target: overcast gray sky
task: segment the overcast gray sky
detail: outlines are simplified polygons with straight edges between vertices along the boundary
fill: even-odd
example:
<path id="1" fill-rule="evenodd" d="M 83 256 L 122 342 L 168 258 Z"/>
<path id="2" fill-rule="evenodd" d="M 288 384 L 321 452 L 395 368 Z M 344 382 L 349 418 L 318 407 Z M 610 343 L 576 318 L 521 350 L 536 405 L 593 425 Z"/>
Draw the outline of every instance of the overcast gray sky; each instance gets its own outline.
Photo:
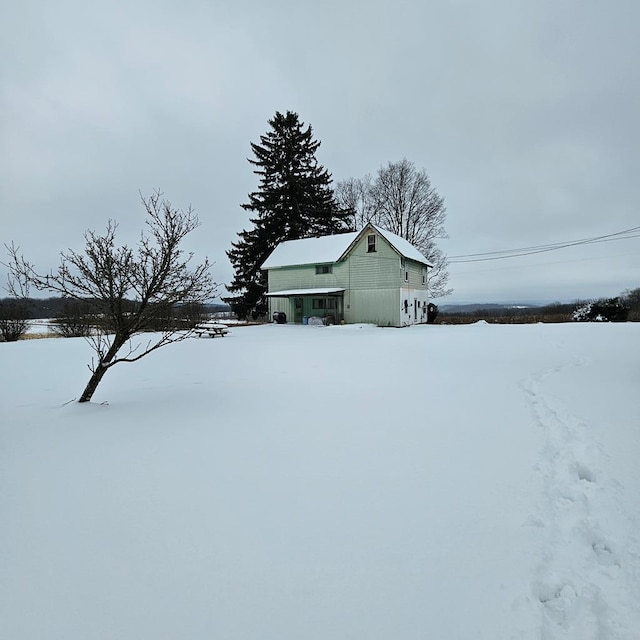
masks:
<path id="1" fill-rule="evenodd" d="M 228 283 L 233 274 L 225 252 L 249 219 L 240 206 L 258 183 L 246 158 L 276 111 L 296 110 L 322 143 L 317 155 L 336 181 L 375 172 L 379 165 L 405 157 L 426 170 L 447 204 L 449 238 L 440 245 L 449 256 L 517 248 L 604 235 L 640 225 L 640 4 L 635 0 L 514 0 L 474 1 L 286 0 L 180 0 L 75 1 L 1 0 L 0 51 L 0 242 L 15 241 L 41 270 L 57 265 L 59 249 L 82 247 L 84 229 L 102 230 L 110 217 L 120 222 L 121 242 L 134 242 L 145 220 L 138 193 L 160 188 L 177 207 L 193 206 L 203 222 L 188 248 L 215 261 L 215 280 Z M 440 302 L 560 300 L 611 295 L 640 284 L 640 237 L 505 260 L 450 265 L 452 296 Z"/>

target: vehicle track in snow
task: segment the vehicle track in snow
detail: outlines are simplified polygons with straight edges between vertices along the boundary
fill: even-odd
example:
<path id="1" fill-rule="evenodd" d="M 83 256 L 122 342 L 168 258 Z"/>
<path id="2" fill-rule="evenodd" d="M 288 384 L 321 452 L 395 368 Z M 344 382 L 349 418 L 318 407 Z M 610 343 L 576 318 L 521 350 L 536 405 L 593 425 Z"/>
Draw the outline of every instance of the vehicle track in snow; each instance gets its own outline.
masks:
<path id="1" fill-rule="evenodd" d="M 541 613 L 541 639 L 546 640 L 569 638 L 584 640 L 628 640 L 640 638 L 640 629 L 631 629 L 629 617 L 639 606 L 635 600 L 640 582 L 640 546 L 622 507 L 621 495 L 624 489 L 612 476 L 605 449 L 585 420 L 570 412 L 562 401 L 546 388 L 552 388 L 551 378 L 565 373 L 567 369 L 589 365 L 584 359 L 570 364 L 547 369 L 526 379 L 522 386 L 536 422 L 543 431 L 545 440 L 536 469 L 543 478 L 543 497 L 528 524 L 539 528 L 541 545 L 539 562 L 531 585 L 533 598 Z"/>

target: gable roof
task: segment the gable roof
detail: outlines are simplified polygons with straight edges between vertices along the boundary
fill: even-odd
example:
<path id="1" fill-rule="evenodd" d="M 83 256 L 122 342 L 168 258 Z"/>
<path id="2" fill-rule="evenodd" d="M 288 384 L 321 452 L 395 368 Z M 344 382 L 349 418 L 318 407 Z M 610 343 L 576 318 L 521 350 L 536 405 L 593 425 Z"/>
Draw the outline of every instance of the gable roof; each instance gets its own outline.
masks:
<path id="1" fill-rule="evenodd" d="M 360 239 L 366 233 L 373 230 L 383 237 L 400 256 L 419 262 L 428 266 L 432 266 L 424 256 L 416 248 L 403 238 L 376 225 L 369 223 L 360 231 L 296 240 L 286 241 L 278 245 L 261 266 L 261 269 L 313 264 L 334 263 L 342 259 Z"/>

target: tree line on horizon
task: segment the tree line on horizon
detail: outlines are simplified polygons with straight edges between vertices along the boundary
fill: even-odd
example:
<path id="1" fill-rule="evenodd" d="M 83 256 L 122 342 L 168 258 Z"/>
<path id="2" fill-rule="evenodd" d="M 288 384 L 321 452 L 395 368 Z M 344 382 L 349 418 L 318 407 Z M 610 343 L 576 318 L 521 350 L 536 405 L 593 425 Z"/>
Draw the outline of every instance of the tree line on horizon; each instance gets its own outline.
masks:
<path id="1" fill-rule="evenodd" d="M 0 298 L 0 308 L 6 308 L 1 305 L 8 305 L 6 309 L 17 304 L 21 310 L 20 314 L 28 320 L 41 319 L 60 319 L 71 313 L 76 313 L 75 308 L 81 314 L 84 309 L 95 310 L 95 301 L 88 299 L 81 301 L 59 296 L 18 299 L 12 297 Z M 174 304 L 171 308 L 171 315 L 178 318 L 189 314 L 188 308 L 195 307 L 205 316 L 213 313 L 229 311 L 230 307 L 225 303 L 204 302 L 195 304 L 183 303 Z M 135 300 L 131 299 L 123 301 L 124 305 L 134 308 Z M 1 312 L 0 315 L 5 315 L 9 312 Z"/>
<path id="2" fill-rule="evenodd" d="M 640 322 L 640 288 L 624 290 L 618 297 L 586 300 L 579 300 L 569 303 L 557 302 L 541 306 L 533 306 L 519 307 L 503 305 L 474 305 L 474 309 L 466 310 L 458 308 L 439 310 L 438 324 L 466 324 L 483 320 L 498 324 L 521 324 L 539 322 Z"/>

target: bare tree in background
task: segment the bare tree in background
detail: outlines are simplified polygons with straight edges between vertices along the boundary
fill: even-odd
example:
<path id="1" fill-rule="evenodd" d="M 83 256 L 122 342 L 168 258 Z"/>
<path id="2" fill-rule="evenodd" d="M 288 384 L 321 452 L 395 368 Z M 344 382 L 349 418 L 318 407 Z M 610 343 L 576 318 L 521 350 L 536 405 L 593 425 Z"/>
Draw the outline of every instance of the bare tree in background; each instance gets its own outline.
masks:
<path id="1" fill-rule="evenodd" d="M 201 223 L 190 207 L 187 211 L 177 210 L 156 191 L 151 197 L 141 199 L 147 213 L 146 226 L 135 248 L 115 245 L 117 223 L 109 220 L 104 236 L 88 230 L 85 234 L 85 247 L 83 253 L 70 250 L 62 253 L 59 269 L 42 275 L 18 253 L 18 247 L 9 246 L 10 291 L 15 295 L 27 297 L 29 288 L 51 291 L 74 300 L 91 303 L 93 313 L 105 320 L 88 339 L 96 355 L 89 367 L 92 374 L 78 402 L 89 402 L 106 371 L 120 362 L 135 362 L 158 348 L 183 340 L 192 334 L 170 326 L 147 341 L 134 345 L 130 339 L 153 326 L 156 319 L 177 303 L 201 303 L 212 298 L 217 288 L 209 273 L 210 264 L 207 258 L 200 264 L 191 267 L 192 254 L 185 254 L 180 247 L 181 241 Z"/>
<path id="2" fill-rule="evenodd" d="M 415 164 L 405 159 L 398 162 L 391 162 L 380 168 L 373 180 L 368 176 L 363 179 L 351 179 L 338 183 L 335 192 L 340 207 L 351 209 L 356 228 L 362 228 L 367 222 L 371 222 L 404 238 L 420 250 L 433 266 L 429 275 L 429 292 L 432 297 L 441 297 L 449 294 L 452 290 L 447 288 L 448 276 L 446 256 L 436 244 L 437 240 L 448 238 L 445 230 L 446 212 L 443 198 L 436 192 L 426 171 L 416 169 Z"/>
<path id="3" fill-rule="evenodd" d="M 370 193 L 371 187 L 371 176 L 368 174 L 361 178 L 353 178 L 337 183 L 334 192 L 335 198 L 341 209 L 351 212 L 350 221 L 350 225 L 353 230 L 360 230 L 373 218 L 374 212 L 371 203 Z"/>
<path id="4" fill-rule="evenodd" d="M 70 299 L 65 299 L 60 310 L 56 314 L 54 320 L 48 325 L 51 332 L 58 336 L 67 338 L 72 337 L 87 337 L 91 335 L 97 323 L 97 319 L 92 314 L 93 308 L 93 304 L 84 300 Z"/>
<path id="5" fill-rule="evenodd" d="M 3 341 L 8 342 L 17 341 L 27 330 L 29 326 L 29 311 L 27 301 L 13 298 L 6 298 L 0 301 L 0 337 Z"/>

